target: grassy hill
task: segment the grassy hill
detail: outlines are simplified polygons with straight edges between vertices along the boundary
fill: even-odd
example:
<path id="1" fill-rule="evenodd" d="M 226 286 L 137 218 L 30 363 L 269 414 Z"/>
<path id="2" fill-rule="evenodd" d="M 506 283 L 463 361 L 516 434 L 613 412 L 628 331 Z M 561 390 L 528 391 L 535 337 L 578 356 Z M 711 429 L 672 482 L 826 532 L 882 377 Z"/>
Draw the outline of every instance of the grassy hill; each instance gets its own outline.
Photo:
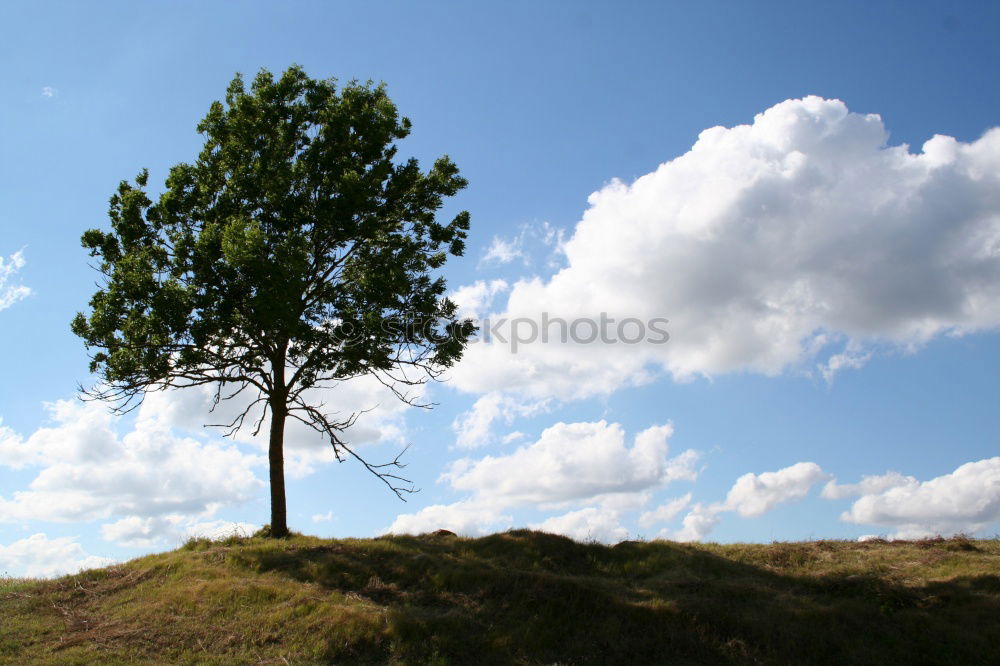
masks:
<path id="1" fill-rule="evenodd" d="M 141 663 L 251 664 L 376 663 L 413 664 L 809 664 L 1000 664 L 1000 540 L 939 539 L 915 542 L 819 542 L 760 545 L 690 545 L 667 542 L 626 542 L 613 547 L 577 543 L 562 537 L 520 530 L 474 539 L 442 535 L 331 540 L 299 536 L 280 541 L 251 538 L 191 541 L 178 550 L 51 581 L 0 579 L 0 664 Z"/>

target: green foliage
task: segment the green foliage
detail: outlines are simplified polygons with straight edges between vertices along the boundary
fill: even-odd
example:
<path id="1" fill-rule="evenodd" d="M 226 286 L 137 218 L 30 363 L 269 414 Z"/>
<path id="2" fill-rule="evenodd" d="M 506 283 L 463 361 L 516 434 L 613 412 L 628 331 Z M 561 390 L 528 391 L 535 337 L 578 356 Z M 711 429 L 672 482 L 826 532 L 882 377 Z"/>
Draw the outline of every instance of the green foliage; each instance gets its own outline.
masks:
<path id="1" fill-rule="evenodd" d="M 429 535 L 332 540 L 296 535 L 282 541 L 257 536 L 195 541 L 178 550 L 52 581 L 18 581 L 0 590 L 0 663 L 116 663 L 667 664 L 991 663 L 1000 633 L 1000 541 L 962 539 L 872 543 L 828 541 L 788 544 L 689 545 L 666 542 L 626 542 L 613 547 L 576 543 L 561 536 L 518 530 L 477 539 Z"/>
<path id="2" fill-rule="evenodd" d="M 339 379 L 398 368 L 401 344 L 429 348 L 431 365 L 446 366 L 457 360 L 472 329 L 468 322 L 455 322 L 455 306 L 443 298 L 445 282 L 432 274 L 450 254 L 461 255 L 470 219 L 465 211 L 444 225 L 434 219 L 443 199 L 467 185 L 452 162 L 444 156 L 425 174 L 414 159 L 397 163 L 394 141 L 410 134 L 410 121 L 399 116 L 384 87 L 352 82 L 338 91 L 333 81 L 310 80 L 300 68 L 292 67 L 277 80 L 266 70 L 257 75 L 248 91 L 238 75 L 229 87 L 224 103 L 215 101 L 198 127 L 206 141 L 196 163 L 174 165 L 156 204 L 145 194 L 148 172 L 142 171 L 133 184 L 122 182 L 110 203 L 111 232 L 91 229 L 81 237 L 107 280 L 91 301 L 91 316 L 77 315 L 72 328 L 95 352 L 90 369 L 130 394 L 192 375 L 195 379 L 206 366 L 239 379 L 264 373 L 267 364 L 291 363 L 297 366 L 296 385 L 308 388 L 322 378 Z M 438 320 L 450 322 L 449 334 L 437 336 L 428 327 L 405 324 Z"/>

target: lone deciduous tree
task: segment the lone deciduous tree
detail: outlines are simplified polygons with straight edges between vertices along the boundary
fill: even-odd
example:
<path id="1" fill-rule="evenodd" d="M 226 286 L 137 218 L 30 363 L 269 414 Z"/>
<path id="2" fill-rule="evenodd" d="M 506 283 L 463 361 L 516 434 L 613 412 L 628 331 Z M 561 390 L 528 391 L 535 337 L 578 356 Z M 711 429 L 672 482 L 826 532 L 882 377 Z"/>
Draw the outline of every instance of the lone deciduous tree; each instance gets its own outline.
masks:
<path id="1" fill-rule="evenodd" d="M 92 350 L 90 368 L 100 379 L 83 397 L 109 401 L 119 413 L 135 408 L 149 391 L 211 384 L 215 390 L 215 403 L 246 393 L 248 405 L 227 427 L 232 435 L 252 413 L 257 433 L 268 419 L 272 537 L 287 535 L 283 447 L 286 419 L 296 419 L 323 434 L 340 461 L 353 456 L 401 497 L 414 489 L 399 473 L 399 456 L 383 465 L 366 462 L 342 437 L 358 414 L 337 417 L 309 399 L 307 392 L 363 375 L 373 375 L 403 400 L 415 405 L 408 388 L 434 378 L 459 358 L 475 328 L 470 321 L 456 319 L 456 306 L 444 297 L 445 281 L 434 273 L 452 255 L 462 254 L 470 215 L 462 211 L 447 225 L 435 221 L 443 199 L 467 185 L 452 162 L 443 156 L 425 174 L 414 159 L 397 161 L 394 141 L 409 135 L 410 121 L 400 115 L 382 86 L 352 82 L 338 90 L 334 80 L 312 80 L 297 66 L 276 79 L 263 69 L 248 90 L 238 75 L 229 86 L 224 103 L 216 101 L 198 127 L 206 142 L 195 163 L 174 165 L 156 204 L 145 193 L 149 173 L 142 171 L 133 184 L 123 181 L 110 201 L 111 231 L 88 230 L 81 242 L 96 257 L 104 280 L 90 302 L 91 314 L 77 314 L 71 328 Z"/>

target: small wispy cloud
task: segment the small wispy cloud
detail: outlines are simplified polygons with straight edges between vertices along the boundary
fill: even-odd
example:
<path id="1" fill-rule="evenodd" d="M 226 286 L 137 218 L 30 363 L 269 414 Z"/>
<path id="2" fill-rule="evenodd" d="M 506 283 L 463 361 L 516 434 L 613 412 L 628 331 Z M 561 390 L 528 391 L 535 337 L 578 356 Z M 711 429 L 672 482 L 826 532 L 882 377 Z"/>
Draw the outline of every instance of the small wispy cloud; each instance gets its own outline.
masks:
<path id="1" fill-rule="evenodd" d="M 17 251 L 6 260 L 0 255 L 0 311 L 7 308 L 31 294 L 31 289 L 22 285 L 8 284 L 25 263 L 22 251 Z"/>
<path id="2" fill-rule="evenodd" d="M 44 86 L 41 91 L 41 96 L 47 98 L 52 98 L 56 96 L 58 92 L 54 87 L 48 86 Z"/>
<path id="3" fill-rule="evenodd" d="M 506 240 L 498 236 L 494 236 L 490 246 L 487 250 L 482 259 L 482 263 L 490 263 L 505 264 L 520 258 L 524 260 L 526 256 L 521 248 L 520 237 L 512 240 Z"/>
<path id="4" fill-rule="evenodd" d="M 666 530 L 660 531 L 660 536 L 684 542 L 704 540 L 721 520 L 721 514 L 733 511 L 746 518 L 755 518 L 767 513 L 780 504 L 804 499 L 814 485 L 830 477 L 815 462 L 801 462 L 773 472 L 765 472 L 760 474 L 748 473 L 738 478 L 728 493 L 725 501 L 708 504 L 694 504 L 683 520 L 681 529 L 671 534 Z M 655 524 L 660 516 L 671 519 L 690 502 L 690 494 L 642 516 L 639 523 L 646 519 L 647 525 Z"/>
<path id="5" fill-rule="evenodd" d="M 872 357 L 872 352 L 860 352 L 857 345 L 851 345 L 842 353 L 836 354 L 830 357 L 826 363 L 821 363 L 817 365 L 820 372 L 828 385 L 833 383 L 833 379 L 837 373 L 845 369 L 861 369 Z"/>
<path id="6" fill-rule="evenodd" d="M 503 265 L 519 259 L 526 267 L 532 263 L 531 253 L 542 248 L 546 249 L 550 255 L 549 260 L 550 267 L 555 267 L 556 263 L 551 255 L 558 254 L 562 251 L 565 240 L 565 233 L 563 229 L 555 227 L 550 223 L 546 221 L 537 224 L 522 224 L 516 236 L 508 238 L 494 236 L 491 243 L 480 260 L 479 265 Z"/>

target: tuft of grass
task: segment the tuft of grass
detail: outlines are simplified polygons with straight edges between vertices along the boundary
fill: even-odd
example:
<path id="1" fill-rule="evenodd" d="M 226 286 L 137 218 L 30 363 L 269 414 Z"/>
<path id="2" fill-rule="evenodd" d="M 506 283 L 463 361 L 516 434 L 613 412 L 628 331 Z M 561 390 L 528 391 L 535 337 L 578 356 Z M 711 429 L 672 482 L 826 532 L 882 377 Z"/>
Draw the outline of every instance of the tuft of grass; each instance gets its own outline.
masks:
<path id="1" fill-rule="evenodd" d="M 191 540 L 177 550 L 50 581 L 0 579 L 0 663 L 363 664 L 681 664 L 1000 663 L 1000 541 L 964 537 L 904 542 L 885 541 L 707 545 L 627 541 L 612 547 L 526 530 L 514 530 L 472 540 L 447 534 L 330 540 L 298 535 L 276 541 L 262 536 Z"/>

